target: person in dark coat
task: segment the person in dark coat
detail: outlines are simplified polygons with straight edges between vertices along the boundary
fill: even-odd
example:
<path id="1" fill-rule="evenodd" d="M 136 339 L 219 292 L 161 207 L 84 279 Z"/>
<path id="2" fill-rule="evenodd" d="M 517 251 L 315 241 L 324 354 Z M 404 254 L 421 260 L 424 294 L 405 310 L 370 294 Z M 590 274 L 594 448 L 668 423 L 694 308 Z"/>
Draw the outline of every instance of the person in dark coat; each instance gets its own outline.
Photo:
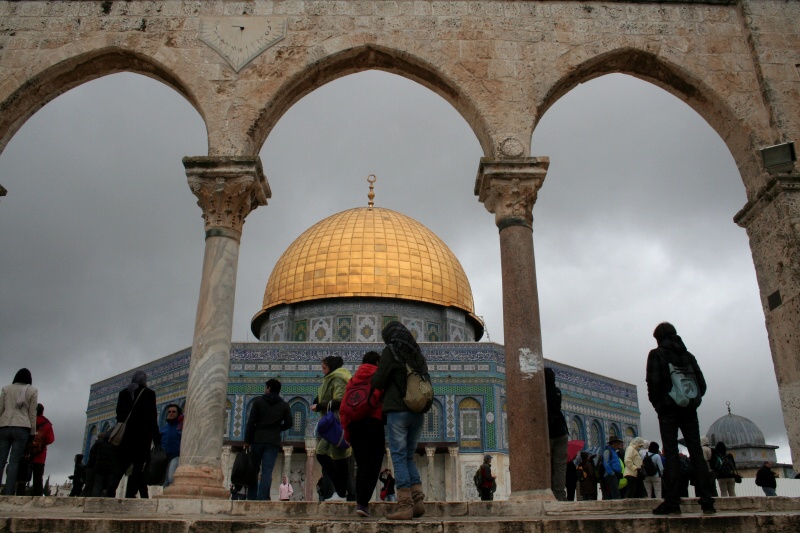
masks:
<path id="1" fill-rule="evenodd" d="M 556 385 L 556 377 L 553 369 L 546 366 L 544 375 L 545 379 L 546 397 L 548 420 L 548 428 L 551 457 L 551 489 L 557 500 L 563 501 L 567 500 L 566 481 L 567 464 L 568 434 L 566 421 L 561 410 L 562 397 L 560 389 Z"/>
<path id="2" fill-rule="evenodd" d="M 247 500 L 270 500 L 271 485 L 273 471 L 281 445 L 281 432 L 293 428 L 293 420 L 290 407 L 279 395 L 282 386 L 280 381 L 273 378 L 265 382 L 265 394 L 255 399 L 253 403 L 246 427 L 245 436 L 245 448 L 251 448 L 253 455 L 253 461 L 260 466 L 260 481 L 249 486 L 247 493 Z"/>
<path id="3" fill-rule="evenodd" d="M 755 484 L 761 487 L 766 496 L 777 496 L 776 489 L 777 489 L 776 474 L 771 469 L 773 463 L 769 461 L 765 461 L 762 466 L 757 472 L 755 480 Z"/>
<path id="4" fill-rule="evenodd" d="M 678 445 L 678 431 L 683 434 L 695 474 L 695 491 L 704 514 L 715 514 L 714 500 L 707 490 L 708 467 L 701 446 L 697 410 L 706 391 L 706 383 L 695 357 L 689 352 L 672 324 L 664 322 L 655 327 L 653 335 L 659 346 L 648 354 L 646 370 L 648 397 L 657 414 L 666 462 L 662 491 L 665 500 L 652 512 L 658 515 L 681 514 L 680 499 Z M 673 392 L 673 381 L 677 375 L 672 369 L 683 369 L 681 388 Z M 679 405 L 674 396 L 678 391 L 688 391 L 686 405 Z"/>
<path id="5" fill-rule="evenodd" d="M 128 481 L 125 498 L 135 498 L 138 492 L 143 497 L 147 497 L 147 490 L 143 477 L 143 469 L 153 445 L 161 445 L 161 436 L 159 431 L 155 392 L 147 387 L 147 377 L 144 371 L 139 370 L 135 372 L 129 385 L 119 393 L 116 411 L 117 423 L 127 422 L 123 438 L 118 448 L 117 467 L 116 472 L 107 491 L 109 496 L 113 496 L 121 479 L 130 466 L 134 466 Z"/>
<path id="6" fill-rule="evenodd" d="M 738 475 L 734 456 L 727 452 L 727 447 L 723 441 L 718 441 L 715 446 L 716 453 L 722 458 L 722 465 L 716 474 L 717 480 L 720 490 L 720 496 L 725 497 L 736 497 L 735 489 L 736 485 L 735 479 Z"/>
<path id="7" fill-rule="evenodd" d="M 567 495 L 566 497 L 567 501 L 575 501 L 576 487 L 578 482 L 577 469 L 575 463 L 572 461 L 568 461 L 566 465 L 566 487 Z"/>
<path id="8" fill-rule="evenodd" d="M 84 454 L 76 454 L 74 458 L 74 466 L 73 475 L 68 478 L 72 480 L 72 489 L 68 497 L 75 497 L 80 496 L 83 490 L 85 479 L 85 466 L 83 463 Z"/>
<path id="9" fill-rule="evenodd" d="M 581 460 L 578 466 L 578 481 L 580 489 L 579 492 L 581 501 L 593 500 L 597 500 L 598 492 L 598 488 L 597 475 L 594 463 L 596 456 L 592 455 L 585 451 L 581 451 L 580 456 Z"/>

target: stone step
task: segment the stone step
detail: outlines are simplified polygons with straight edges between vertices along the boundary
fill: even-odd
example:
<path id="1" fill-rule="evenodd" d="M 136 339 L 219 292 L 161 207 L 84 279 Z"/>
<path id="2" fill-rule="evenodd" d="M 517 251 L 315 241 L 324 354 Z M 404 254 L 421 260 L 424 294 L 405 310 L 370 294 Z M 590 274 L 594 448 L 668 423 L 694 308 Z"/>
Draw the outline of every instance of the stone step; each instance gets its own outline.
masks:
<path id="1" fill-rule="evenodd" d="M 524 533 L 610 531 L 622 533 L 703 531 L 731 533 L 761 531 L 793 533 L 800 531 L 800 498 L 737 497 L 717 499 L 718 514 L 703 516 L 695 500 L 684 500 L 682 516 L 657 517 L 651 514 L 656 500 L 633 500 L 586 502 L 499 501 L 495 502 L 430 502 L 425 517 L 411 521 L 389 521 L 382 517 L 393 509 L 393 504 L 371 504 L 374 518 L 360 518 L 354 515 L 354 504 L 350 502 L 325 503 L 307 502 L 260 502 L 213 500 L 178 500 L 174 499 L 130 500 L 83 498 L 27 497 L 0 497 L 0 533 L 106 533 L 209 533 L 213 532 L 248 533 L 262 532 L 321 533 L 384 533 L 390 531 L 422 533 L 466 532 L 471 533 Z"/>

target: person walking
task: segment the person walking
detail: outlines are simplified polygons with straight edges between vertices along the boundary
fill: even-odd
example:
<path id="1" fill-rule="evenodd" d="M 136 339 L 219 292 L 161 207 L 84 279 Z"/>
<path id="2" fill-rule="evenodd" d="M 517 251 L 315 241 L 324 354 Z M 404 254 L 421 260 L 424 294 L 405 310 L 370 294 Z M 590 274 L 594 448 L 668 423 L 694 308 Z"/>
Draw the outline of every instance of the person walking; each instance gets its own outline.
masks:
<path id="1" fill-rule="evenodd" d="M 32 386 L 32 377 L 30 371 L 26 368 L 22 368 L 15 375 L 11 384 L 3 387 L 0 393 L 0 482 L 4 471 L 6 476 L 3 495 L 14 495 L 15 491 L 19 468 L 25 454 L 27 443 L 34 438 L 36 431 L 38 396 L 38 390 Z"/>
<path id="2" fill-rule="evenodd" d="M 283 475 L 282 482 L 279 487 L 279 501 L 290 501 L 291 498 L 294 492 L 293 488 L 287 477 Z"/>
<path id="3" fill-rule="evenodd" d="M 76 497 L 81 496 L 85 482 L 86 469 L 83 463 L 84 454 L 76 454 L 74 458 L 74 465 L 73 474 L 68 478 L 72 480 L 72 488 L 69 497 Z"/>
<path id="4" fill-rule="evenodd" d="M 253 456 L 252 460 L 261 467 L 260 480 L 247 488 L 247 500 L 270 500 L 271 487 L 273 471 L 281 445 L 281 432 L 293 428 L 293 420 L 290 407 L 280 396 L 282 385 L 279 380 L 273 378 L 265 382 L 265 393 L 253 401 L 245 432 L 245 448 L 251 448 Z"/>
<path id="5" fill-rule="evenodd" d="M 644 479 L 643 483 L 647 498 L 653 497 L 657 499 L 662 499 L 662 480 L 664 471 L 663 462 L 659 450 L 659 444 L 656 442 L 651 442 L 647 451 L 643 452 L 643 469 L 647 475 Z M 655 467 L 655 471 L 651 470 L 652 474 L 648 474 L 647 469 L 653 467 L 647 467 L 647 462 L 650 462 Z"/>
<path id="6" fill-rule="evenodd" d="M 116 419 L 118 424 L 127 421 L 122 441 L 117 448 L 117 465 L 116 472 L 107 490 L 107 495 L 111 497 L 115 495 L 118 485 L 126 471 L 132 466 L 132 472 L 128 479 L 125 494 L 125 498 L 134 498 L 139 494 L 145 499 L 148 495 L 143 474 L 144 466 L 148 460 L 151 446 L 161 444 L 161 436 L 159 431 L 155 392 L 147 386 L 147 374 L 139 369 L 133 374 L 130 384 L 119 393 L 116 409 Z"/>
<path id="7" fill-rule="evenodd" d="M 371 350 L 363 356 L 361 364 L 347 385 L 340 409 L 341 422 L 345 432 L 345 438 L 351 444 L 357 468 L 355 484 L 356 500 L 356 514 L 363 517 L 370 517 L 369 503 L 378 481 L 384 455 L 385 441 L 385 434 L 382 413 L 380 392 L 371 385 L 372 378 L 377 370 L 377 365 L 381 355 Z"/>
<path id="8" fill-rule="evenodd" d="M 38 403 L 37 410 L 36 433 L 33 440 L 29 445 L 28 450 L 28 463 L 31 470 L 32 480 L 32 496 L 40 496 L 44 495 L 43 479 L 47 454 L 47 447 L 54 442 L 55 439 L 52 424 L 44 415 L 44 406 Z"/>
<path id="9" fill-rule="evenodd" d="M 493 500 L 493 495 L 496 489 L 496 477 L 491 474 L 491 455 L 487 454 L 484 457 L 484 461 L 477 471 L 475 477 L 476 487 L 478 490 L 482 501 L 489 501 Z"/>
<path id="10" fill-rule="evenodd" d="M 777 496 L 776 490 L 777 488 L 776 475 L 770 468 L 775 465 L 769 461 L 765 461 L 762 466 L 757 472 L 755 480 L 755 484 L 761 488 L 765 495 L 769 497 L 773 496 Z"/>
<path id="11" fill-rule="evenodd" d="M 715 446 L 715 452 L 721 459 L 722 463 L 717 472 L 717 480 L 719 485 L 721 497 L 735 497 L 736 479 L 738 475 L 735 460 L 732 454 L 728 453 L 724 442 L 718 441 Z"/>
<path id="12" fill-rule="evenodd" d="M 429 379 L 427 363 L 416 341 L 410 331 L 398 321 L 391 321 L 383 328 L 382 335 L 386 348 L 382 351 L 377 370 L 372 379 L 372 384 L 383 393 L 383 411 L 386 415 L 389 446 L 395 473 L 398 500 L 395 511 L 387 515 L 388 520 L 407 520 L 425 515 L 424 495 L 419 474 L 414 459 L 423 428 L 424 413 L 411 411 L 404 402 L 407 380 L 407 366 Z"/>
<path id="13" fill-rule="evenodd" d="M 334 490 L 332 494 L 324 494 L 326 501 L 346 501 L 350 482 L 350 466 L 349 458 L 353 455 L 350 447 L 344 450 L 322 438 L 319 438 L 316 452 L 317 460 L 320 464 L 324 473 L 333 482 Z M 338 413 L 347 384 L 351 377 L 350 373 L 343 365 L 343 359 L 339 356 L 328 356 L 323 359 L 321 366 L 324 377 L 312 406 L 311 410 L 323 415 L 329 412 Z"/>
<path id="14" fill-rule="evenodd" d="M 624 476 L 627 481 L 626 490 L 626 499 L 632 499 L 639 498 L 640 488 L 641 488 L 639 479 L 643 461 L 639 451 L 644 445 L 644 440 L 640 437 L 635 437 L 625 451 L 624 460 Z"/>
<path id="15" fill-rule="evenodd" d="M 598 494 L 598 486 L 594 461 L 597 456 L 591 455 L 586 451 L 580 452 L 580 462 L 577 469 L 579 488 L 579 497 L 581 501 L 597 500 Z"/>
<path id="16" fill-rule="evenodd" d="M 658 346 L 648 354 L 646 373 L 648 397 L 658 416 L 660 430 L 666 461 L 663 491 L 664 501 L 652 511 L 657 515 L 680 514 L 679 458 L 678 453 L 678 430 L 682 433 L 688 448 L 695 476 L 699 478 L 695 488 L 703 514 L 712 514 L 716 512 L 713 498 L 706 489 L 708 468 L 701 448 L 697 411 L 707 387 L 703 376 L 695 357 L 689 352 L 672 324 L 664 322 L 656 327 L 653 334 Z"/>
<path id="17" fill-rule="evenodd" d="M 180 459 L 180 452 L 182 433 L 184 418 L 181 407 L 174 403 L 167 405 L 166 416 L 166 420 L 160 429 L 161 439 L 161 445 L 169 460 L 167 471 L 166 479 L 163 487 L 169 487 L 174 481 L 174 475 L 179 465 Z"/>
<path id="18" fill-rule="evenodd" d="M 716 497 L 718 496 L 716 486 L 716 473 L 712 467 L 712 459 L 714 455 L 714 452 L 711 447 L 707 436 L 701 436 L 701 445 L 702 449 L 707 471 L 706 481 L 707 483 L 706 490 L 711 496 Z"/>

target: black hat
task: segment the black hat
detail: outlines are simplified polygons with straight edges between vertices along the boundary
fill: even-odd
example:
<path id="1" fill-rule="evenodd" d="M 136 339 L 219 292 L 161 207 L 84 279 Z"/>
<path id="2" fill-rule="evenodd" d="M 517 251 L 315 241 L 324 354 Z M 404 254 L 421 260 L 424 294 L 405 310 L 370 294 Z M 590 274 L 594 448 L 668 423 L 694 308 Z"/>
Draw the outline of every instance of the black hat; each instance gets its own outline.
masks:
<path id="1" fill-rule="evenodd" d="M 613 436 L 609 439 L 608 444 L 611 445 L 617 442 L 623 443 L 624 441 L 619 438 L 615 436 Z"/>

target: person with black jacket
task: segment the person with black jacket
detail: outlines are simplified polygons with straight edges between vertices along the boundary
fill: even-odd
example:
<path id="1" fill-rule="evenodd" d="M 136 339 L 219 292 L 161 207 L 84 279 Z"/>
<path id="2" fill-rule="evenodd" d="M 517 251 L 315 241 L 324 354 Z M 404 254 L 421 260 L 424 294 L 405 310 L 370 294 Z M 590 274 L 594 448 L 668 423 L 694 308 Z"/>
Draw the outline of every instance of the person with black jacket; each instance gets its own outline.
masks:
<path id="1" fill-rule="evenodd" d="M 127 421 L 123 438 L 117 449 L 117 467 L 116 472 L 107 490 L 107 496 L 113 496 L 121 479 L 130 466 L 134 466 L 128 481 L 125 494 L 125 498 L 135 498 L 138 492 L 144 498 L 148 497 L 147 487 L 144 483 L 143 471 L 153 445 L 160 445 L 161 439 L 159 430 L 155 391 L 147 387 L 147 374 L 140 370 L 135 372 L 129 385 L 119 393 L 116 411 L 117 424 Z"/>
<path id="2" fill-rule="evenodd" d="M 678 453 L 678 430 L 683 434 L 690 456 L 694 473 L 697 477 L 695 490 L 704 514 L 715 514 L 714 500 L 707 490 L 708 469 L 701 446 L 697 410 L 707 389 L 704 377 L 694 356 L 688 351 L 673 325 L 665 321 L 655 328 L 653 335 L 659 347 L 650 351 L 647 361 L 646 379 L 649 399 L 657 413 L 666 462 L 663 484 L 664 501 L 652 512 L 657 515 L 680 514 L 679 458 Z"/>
<path id="3" fill-rule="evenodd" d="M 765 461 L 762 466 L 757 472 L 755 480 L 755 484 L 761 487 L 765 495 L 769 497 L 777 495 L 776 491 L 777 487 L 776 477 L 775 473 L 771 470 L 773 463 L 769 461 Z"/>
<path id="4" fill-rule="evenodd" d="M 560 389 L 556 385 L 556 377 L 553 369 L 546 366 L 544 374 L 548 420 L 548 428 L 551 457 L 551 490 L 558 501 L 567 501 L 566 481 L 568 432 L 566 421 L 561 410 L 562 396 Z"/>
<path id="5" fill-rule="evenodd" d="M 288 430 L 294 425 L 289 405 L 280 396 L 281 382 L 273 378 L 266 382 L 265 394 L 255 399 L 252 406 L 246 427 L 245 438 L 245 448 L 251 448 L 253 455 L 253 461 L 261 465 L 261 477 L 259 482 L 250 485 L 247 492 L 247 499 L 252 500 L 270 500 L 272 476 L 273 471 L 281 445 L 281 432 Z"/>

